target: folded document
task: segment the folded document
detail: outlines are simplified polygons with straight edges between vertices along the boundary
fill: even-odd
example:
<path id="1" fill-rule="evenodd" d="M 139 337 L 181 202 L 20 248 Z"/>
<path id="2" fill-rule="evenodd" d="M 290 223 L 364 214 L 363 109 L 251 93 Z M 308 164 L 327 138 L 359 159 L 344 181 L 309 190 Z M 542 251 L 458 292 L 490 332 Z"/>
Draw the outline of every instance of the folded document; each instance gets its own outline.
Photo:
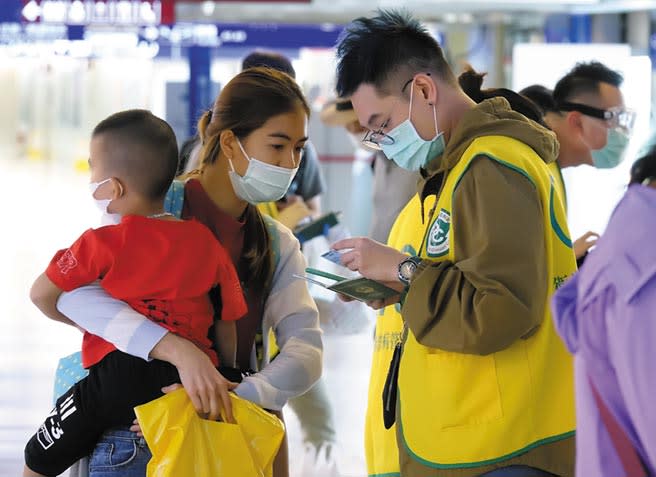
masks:
<path id="1" fill-rule="evenodd" d="M 364 302 L 376 300 L 383 300 L 400 294 L 401 293 L 379 282 L 369 279 L 363 277 L 351 278 L 350 279 L 312 268 L 306 268 L 305 273 L 333 280 L 335 284 L 329 285 L 313 277 L 296 275 L 297 278 L 301 278 L 330 290 Z"/>

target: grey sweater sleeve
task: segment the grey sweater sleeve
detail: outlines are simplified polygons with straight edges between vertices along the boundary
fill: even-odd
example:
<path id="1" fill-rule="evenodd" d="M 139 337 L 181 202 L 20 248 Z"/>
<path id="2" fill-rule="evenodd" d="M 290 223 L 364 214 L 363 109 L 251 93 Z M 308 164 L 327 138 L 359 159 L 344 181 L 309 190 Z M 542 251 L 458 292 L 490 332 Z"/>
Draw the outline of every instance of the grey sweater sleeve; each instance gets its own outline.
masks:
<path id="1" fill-rule="evenodd" d="M 59 299 L 57 305 L 58 310 L 85 330 L 106 340 L 122 351 L 145 360 L 150 360 L 149 353 L 169 331 L 137 312 L 126 303 L 111 297 L 97 282 L 62 294 Z"/>

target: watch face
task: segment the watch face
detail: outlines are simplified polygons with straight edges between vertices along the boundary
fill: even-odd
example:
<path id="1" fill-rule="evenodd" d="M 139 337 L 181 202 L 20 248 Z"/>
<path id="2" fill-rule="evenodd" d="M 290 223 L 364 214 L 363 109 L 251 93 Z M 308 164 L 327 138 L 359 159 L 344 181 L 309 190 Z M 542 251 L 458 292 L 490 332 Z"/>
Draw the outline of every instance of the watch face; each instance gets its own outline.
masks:
<path id="1" fill-rule="evenodd" d="M 415 263 L 410 261 L 407 261 L 402 264 L 400 272 L 401 272 L 402 276 L 408 280 L 410 279 L 416 269 L 416 265 Z"/>

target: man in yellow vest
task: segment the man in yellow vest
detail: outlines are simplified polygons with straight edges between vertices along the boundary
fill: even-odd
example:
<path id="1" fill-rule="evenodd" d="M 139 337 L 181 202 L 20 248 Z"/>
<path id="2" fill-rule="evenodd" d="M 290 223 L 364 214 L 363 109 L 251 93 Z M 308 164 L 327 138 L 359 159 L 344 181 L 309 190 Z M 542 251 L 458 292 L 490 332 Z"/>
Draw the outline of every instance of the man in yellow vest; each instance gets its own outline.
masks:
<path id="1" fill-rule="evenodd" d="M 561 172 L 562 168 L 575 167 L 585 164 L 601 169 L 613 168 L 619 165 L 624 158 L 635 119 L 635 113 L 626 108 L 620 87 L 623 81 L 622 75 L 599 62 L 579 63 L 558 81 L 553 91 L 539 85 L 532 85 L 519 92 L 533 101 L 542 110 L 545 124 L 556 134 L 561 148 L 556 162 L 548 164 L 567 207 L 566 192 Z M 595 244 L 599 234 L 588 232 L 574 242 L 574 250 L 579 266 L 591 248 Z"/>
<path id="2" fill-rule="evenodd" d="M 343 252 L 342 263 L 365 276 L 401 290 L 401 297 L 371 306 L 389 305 L 377 322 L 376 350 L 400 350 L 388 376 L 382 355 L 374 356 L 367 424 L 366 448 L 369 474 L 380 476 L 568 476 L 574 473 L 574 403 L 572 363 L 551 322 L 547 299 L 576 268 L 562 203 L 545 163 L 555 161 L 559 147 L 552 133 L 512 111 L 504 98 L 493 98 L 477 105 L 461 91 L 437 41 L 416 21 L 402 12 L 380 11 L 374 18 L 359 18 L 346 27 L 338 45 L 337 94 L 350 97 L 360 123 L 371 132 L 363 139 L 407 170 L 420 170 L 424 178 L 418 195 L 403 210 L 393 228 L 387 246 L 365 238 L 346 239 L 333 245 Z M 395 419 L 398 463 L 391 462 L 390 431 L 385 430 Z"/>

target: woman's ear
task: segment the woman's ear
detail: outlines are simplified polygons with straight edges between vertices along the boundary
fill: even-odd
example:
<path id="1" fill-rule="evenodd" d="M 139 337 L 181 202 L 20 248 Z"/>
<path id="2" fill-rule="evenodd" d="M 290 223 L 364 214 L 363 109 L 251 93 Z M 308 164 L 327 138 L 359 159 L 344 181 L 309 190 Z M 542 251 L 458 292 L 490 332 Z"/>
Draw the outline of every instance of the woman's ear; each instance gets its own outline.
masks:
<path id="1" fill-rule="evenodd" d="M 237 148 L 238 150 L 237 138 L 231 130 L 225 130 L 220 133 L 219 140 L 220 149 L 228 159 L 233 159 L 237 154 Z"/>

